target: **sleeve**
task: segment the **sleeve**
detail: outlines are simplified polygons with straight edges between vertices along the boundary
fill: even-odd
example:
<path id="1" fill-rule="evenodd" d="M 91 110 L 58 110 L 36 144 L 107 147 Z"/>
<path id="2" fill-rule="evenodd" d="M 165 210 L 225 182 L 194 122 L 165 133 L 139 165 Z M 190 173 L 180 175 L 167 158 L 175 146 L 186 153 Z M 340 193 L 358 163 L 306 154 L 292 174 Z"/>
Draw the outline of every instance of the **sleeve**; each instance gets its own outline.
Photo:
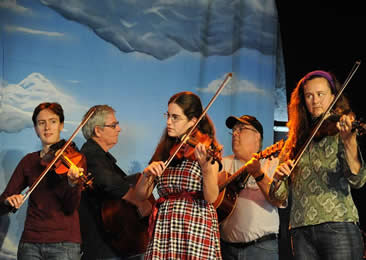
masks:
<path id="1" fill-rule="evenodd" d="M 77 210 L 80 204 L 81 196 L 81 186 L 79 185 L 72 186 L 68 184 L 67 177 L 64 177 L 67 179 L 61 184 L 64 186 L 63 203 L 63 207 L 66 214 L 71 214 L 76 210 Z"/>
<path id="2" fill-rule="evenodd" d="M 126 175 L 117 165 L 109 163 L 105 160 L 101 159 L 102 160 L 88 160 L 88 170 L 94 178 L 93 183 L 93 187 L 104 194 L 107 199 L 118 199 L 124 196 L 127 192 L 131 186 L 128 180 L 122 175 Z"/>
<path id="3" fill-rule="evenodd" d="M 357 189 L 362 188 L 366 181 L 366 169 L 362 154 L 358 145 L 358 151 L 359 159 L 361 164 L 361 168 L 357 174 L 353 174 L 350 169 L 346 159 L 345 151 L 344 149 L 343 142 L 339 142 L 340 147 L 339 148 L 340 150 L 339 159 L 341 162 L 341 167 L 351 187 L 352 188 Z"/>
<path id="4" fill-rule="evenodd" d="M 8 213 L 11 211 L 12 207 L 5 205 L 5 199 L 10 196 L 16 194 L 20 194 L 27 186 L 26 180 L 24 174 L 24 166 L 26 161 L 25 156 L 19 163 L 13 173 L 4 191 L 0 196 L 0 215 L 3 215 Z"/>
<path id="5" fill-rule="evenodd" d="M 272 181 L 270 185 L 269 194 L 270 199 L 277 202 L 282 205 L 280 206 L 282 207 L 287 207 L 288 202 L 289 186 L 289 180 L 284 181 L 280 181 L 273 178 L 276 169 L 280 162 L 279 158 L 277 157 L 273 157 L 275 158 L 270 158 L 261 160 L 261 169 Z"/>
<path id="6" fill-rule="evenodd" d="M 282 203 L 282 207 L 287 207 L 288 202 L 289 190 L 289 179 L 285 180 L 287 181 L 278 181 L 274 180 L 272 181 L 269 193 L 269 196 L 272 200 L 280 202 L 281 205 Z"/>
<path id="7" fill-rule="evenodd" d="M 266 158 L 266 162 L 268 163 L 267 168 L 265 168 L 265 171 L 267 175 L 271 178 L 272 178 L 272 182 L 270 186 L 269 195 L 271 199 L 271 200 L 276 201 L 282 206 L 279 207 L 284 208 L 288 206 L 289 187 L 291 179 L 292 178 L 289 178 L 285 181 L 273 179 L 273 176 L 275 172 L 277 166 L 279 165 L 280 161 L 278 157 L 277 157 L 270 160 Z M 265 164 L 262 166 L 266 166 Z"/>
<path id="8" fill-rule="evenodd" d="M 80 205 L 81 195 L 81 185 L 77 185 L 71 186 L 68 182 L 66 174 L 65 176 L 62 176 L 62 180 L 59 185 L 63 187 L 56 189 L 63 192 L 56 192 L 61 194 L 61 201 L 65 214 L 71 215 L 74 211 L 78 209 Z"/>

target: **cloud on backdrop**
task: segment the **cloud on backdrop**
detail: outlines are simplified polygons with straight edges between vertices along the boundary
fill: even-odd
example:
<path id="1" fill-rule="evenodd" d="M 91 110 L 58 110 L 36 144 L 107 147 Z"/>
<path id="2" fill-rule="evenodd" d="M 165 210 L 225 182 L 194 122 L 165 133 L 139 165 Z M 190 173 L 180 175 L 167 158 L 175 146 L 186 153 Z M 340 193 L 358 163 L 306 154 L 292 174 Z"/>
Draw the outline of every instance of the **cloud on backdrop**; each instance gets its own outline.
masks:
<path id="1" fill-rule="evenodd" d="M 9 133 L 18 132 L 25 128 L 32 128 L 33 124 L 31 118 L 34 108 L 39 104 L 45 100 L 49 100 L 51 102 L 57 102 L 63 105 L 64 113 L 67 114 L 75 114 L 75 111 L 80 111 L 80 113 L 85 113 L 88 108 L 81 105 L 76 102 L 75 98 L 57 89 L 55 85 L 52 83 L 40 73 L 32 73 L 19 83 L 17 84 L 6 84 L 2 82 L 3 86 L 0 94 L 1 98 L 0 107 L 0 132 L 7 132 Z M 77 122 L 64 121 L 74 126 L 79 123 Z M 82 115 L 80 114 L 74 118 L 79 121 Z"/>
<path id="2" fill-rule="evenodd" d="M 233 74 L 232 80 L 228 83 L 226 87 L 222 90 L 221 95 L 228 96 L 234 95 L 242 93 L 253 94 L 264 95 L 266 95 L 270 94 L 252 82 L 248 80 L 241 80 L 237 78 L 235 74 Z M 203 93 L 211 93 L 215 94 L 216 92 L 223 82 L 226 76 L 227 75 L 225 75 L 220 78 L 212 81 L 211 81 L 206 88 L 197 88 L 197 91 Z"/>
<path id="3" fill-rule="evenodd" d="M 40 0 L 41 3 L 55 10 L 66 18 L 87 26 L 93 30 L 98 36 L 114 45 L 124 52 L 141 52 L 153 56 L 158 59 L 163 60 L 173 56 L 183 50 L 191 52 L 201 52 L 204 56 L 221 55 L 230 55 L 240 48 L 254 49 L 265 55 L 274 55 L 273 44 L 277 36 L 277 16 L 274 5 L 274 1 L 258 0 L 235 0 L 231 1 L 223 0 L 212 1 L 208 0 L 153 0 L 147 1 L 113 0 L 106 1 L 94 0 L 66 0 L 62 1 L 56 0 Z"/>

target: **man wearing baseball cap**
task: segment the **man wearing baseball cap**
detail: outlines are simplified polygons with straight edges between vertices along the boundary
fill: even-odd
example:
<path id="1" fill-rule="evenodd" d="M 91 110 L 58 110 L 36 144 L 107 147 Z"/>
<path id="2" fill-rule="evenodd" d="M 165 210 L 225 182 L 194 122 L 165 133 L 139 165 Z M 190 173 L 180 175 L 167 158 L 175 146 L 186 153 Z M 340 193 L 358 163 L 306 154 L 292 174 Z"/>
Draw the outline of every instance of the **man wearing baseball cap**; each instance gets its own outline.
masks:
<path id="1" fill-rule="evenodd" d="M 222 255 L 224 259 L 254 259 L 259 260 L 264 259 L 279 260 L 278 246 L 279 218 L 277 207 L 278 202 L 270 200 L 268 194 L 271 177 L 278 163 L 278 159 L 265 159 L 260 161 L 253 158 L 253 154 L 258 152 L 262 149 L 263 131 L 262 125 L 254 116 L 244 115 L 240 117 L 231 116 L 226 119 L 226 126 L 232 130 L 232 148 L 233 154 L 223 158 L 223 164 L 224 170 L 230 174 L 234 174 L 243 166 L 247 163 L 246 170 L 251 175 L 245 184 L 242 179 L 237 185 L 239 191 L 235 206 L 229 216 L 220 225 Z"/>

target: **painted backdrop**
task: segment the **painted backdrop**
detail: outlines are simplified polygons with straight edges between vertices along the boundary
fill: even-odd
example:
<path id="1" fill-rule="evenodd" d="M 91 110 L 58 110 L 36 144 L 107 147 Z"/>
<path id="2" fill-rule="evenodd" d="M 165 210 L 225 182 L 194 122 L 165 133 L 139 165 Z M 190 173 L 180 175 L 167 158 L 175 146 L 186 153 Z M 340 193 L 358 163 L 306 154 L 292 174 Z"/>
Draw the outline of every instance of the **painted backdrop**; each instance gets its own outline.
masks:
<path id="1" fill-rule="evenodd" d="M 65 110 L 65 128 L 61 136 L 67 140 L 79 124 L 84 113 L 92 106 L 98 104 L 108 104 L 114 108 L 122 129 L 119 142 L 110 152 L 118 159 L 118 165 L 128 173 L 140 171 L 146 166 L 166 124 L 162 114 L 166 111 L 168 98 L 179 91 L 193 91 L 201 97 L 204 107 L 209 102 L 227 74 L 232 72 L 234 76 L 208 112 L 216 127 L 218 140 L 224 145 L 224 155 L 231 154 L 231 138 L 225 124 L 226 118 L 230 115 L 250 114 L 256 116 L 264 126 L 264 147 L 273 144 L 273 120 L 287 121 L 284 77 L 277 14 L 274 0 L 148 0 L 144 1 L 116 0 L 101 1 L 97 0 L 0 0 L 0 193 L 4 189 L 16 165 L 25 154 L 40 149 L 40 143 L 34 132 L 31 117 L 34 108 L 43 101 L 59 102 Z M 14 259 L 23 227 L 26 204 L 15 214 L 0 217 L 0 259 Z M 79 147 L 86 141 L 80 133 L 74 140 Z"/>

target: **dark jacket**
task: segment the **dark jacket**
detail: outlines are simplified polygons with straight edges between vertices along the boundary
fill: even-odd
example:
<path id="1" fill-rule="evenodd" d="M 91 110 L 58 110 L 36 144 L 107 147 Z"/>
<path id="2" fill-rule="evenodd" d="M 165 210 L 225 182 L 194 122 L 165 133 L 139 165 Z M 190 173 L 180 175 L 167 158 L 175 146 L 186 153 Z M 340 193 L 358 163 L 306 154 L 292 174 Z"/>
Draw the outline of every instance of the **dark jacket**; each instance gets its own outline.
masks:
<path id="1" fill-rule="evenodd" d="M 121 199 L 128 190 L 130 186 L 130 180 L 131 176 L 128 177 L 116 164 L 116 160 L 109 152 L 105 152 L 94 140 L 90 139 L 81 147 L 81 152 L 86 156 L 88 173 L 94 177 L 93 182 L 93 188 L 85 190 L 82 194 L 81 203 L 79 212 L 80 216 L 80 222 L 82 237 L 82 248 L 83 254 L 82 259 L 86 259 L 90 260 L 100 258 L 114 257 L 119 255 L 113 249 L 108 242 L 108 235 L 105 231 L 101 216 L 102 204 L 105 200 L 116 199 Z"/>

